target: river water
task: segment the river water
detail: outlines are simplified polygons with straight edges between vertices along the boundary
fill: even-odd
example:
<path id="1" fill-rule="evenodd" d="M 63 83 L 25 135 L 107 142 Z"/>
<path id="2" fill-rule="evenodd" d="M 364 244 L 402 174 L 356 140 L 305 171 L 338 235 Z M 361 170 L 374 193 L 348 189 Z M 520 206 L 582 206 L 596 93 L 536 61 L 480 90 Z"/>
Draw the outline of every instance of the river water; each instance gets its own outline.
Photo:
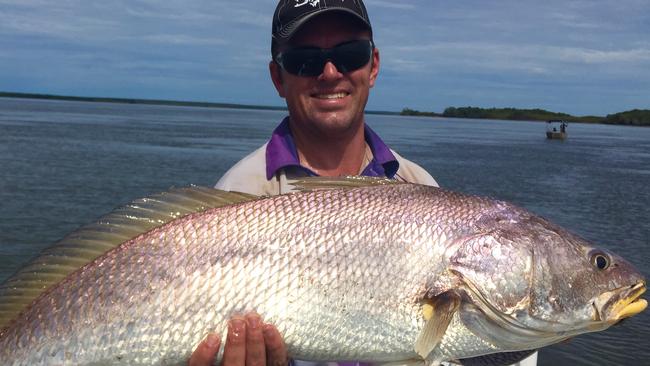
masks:
<path id="1" fill-rule="evenodd" d="M 0 99 L 0 282 L 9 276 L 22 264 L 67 233 L 134 199 L 175 186 L 212 185 L 237 160 L 263 143 L 285 112 L 14 99 Z M 650 273 L 650 128 L 576 124 L 569 125 L 569 139 L 563 142 L 545 140 L 545 124 L 532 122 L 487 121 L 369 115 L 367 122 L 395 151 L 425 167 L 445 188 L 507 200 L 527 208 L 630 260 L 648 277 Z M 648 311 L 604 332 L 579 336 L 570 342 L 545 348 L 540 352 L 539 365 L 645 365 L 650 363 L 650 315 Z"/>

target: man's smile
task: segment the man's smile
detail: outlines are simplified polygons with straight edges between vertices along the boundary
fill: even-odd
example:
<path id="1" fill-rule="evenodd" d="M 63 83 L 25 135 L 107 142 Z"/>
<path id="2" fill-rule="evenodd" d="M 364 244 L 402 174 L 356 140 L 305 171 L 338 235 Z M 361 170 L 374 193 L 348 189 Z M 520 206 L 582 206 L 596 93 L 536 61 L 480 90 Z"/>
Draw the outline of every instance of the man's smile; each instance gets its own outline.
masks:
<path id="1" fill-rule="evenodd" d="M 328 100 L 333 99 L 341 99 L 349 95 L 349 93 L 347 92 L 340 92 L 336 93 L 319 93 L 312 96 L 318 99 L 324 99 Z"/>

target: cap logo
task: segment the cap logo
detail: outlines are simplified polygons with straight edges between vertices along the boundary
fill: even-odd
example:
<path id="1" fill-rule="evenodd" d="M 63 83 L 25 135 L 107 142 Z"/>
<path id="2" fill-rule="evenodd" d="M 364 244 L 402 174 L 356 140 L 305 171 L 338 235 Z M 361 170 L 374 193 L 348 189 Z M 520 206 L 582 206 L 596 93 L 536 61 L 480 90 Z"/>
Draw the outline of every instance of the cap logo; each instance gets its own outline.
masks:
<path id="1" fill-rule="evenodd" d="M 296 0 L 295 8 L 301 7 L 308 4 L 312 6 L 312 7 L 316 7 L 319 6 L 320 0 L 306 0 L 302 1 L 300 0 Z"/>

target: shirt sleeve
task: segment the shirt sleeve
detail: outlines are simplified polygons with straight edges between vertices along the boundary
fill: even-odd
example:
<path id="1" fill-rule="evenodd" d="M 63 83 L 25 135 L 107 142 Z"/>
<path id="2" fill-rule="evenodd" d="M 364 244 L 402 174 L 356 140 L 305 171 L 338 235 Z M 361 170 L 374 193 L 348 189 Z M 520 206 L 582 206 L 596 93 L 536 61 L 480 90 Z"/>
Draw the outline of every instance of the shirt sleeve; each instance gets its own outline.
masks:
<path id="1" fill-rule="evenodd" d="M 401 181 L 419 184 L 437 187 L 439 186 L 436 180 L 424 169 L 415 163 L 402 157 L 394 151 L 391 150 L 395 156 L 399 164 L 399 168 L 394 178 Z"/>
<path id="2" fill-rule="evenodd" d="M 236 191 L 260 196 L 265 195 L 273 195 L 278 193 L 279 189 L 276 179 L 267 180 L 265 175 L 266 169 L 266 144 L 265 144 L 239 161 L 224 174 L 215 185 L 215 188 L 228 191 Z"/>

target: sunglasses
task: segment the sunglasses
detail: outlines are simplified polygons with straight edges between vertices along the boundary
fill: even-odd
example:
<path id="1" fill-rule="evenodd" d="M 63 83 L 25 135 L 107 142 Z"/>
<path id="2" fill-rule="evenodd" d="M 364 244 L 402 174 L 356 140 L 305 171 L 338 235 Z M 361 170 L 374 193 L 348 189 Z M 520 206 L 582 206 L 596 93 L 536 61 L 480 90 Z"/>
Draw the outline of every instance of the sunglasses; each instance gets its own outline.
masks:
<path id="1" fill-rule="evenodd" d="M 372 56 L 372 52 L 374 48 L 373 42 L 369 40 L 356 40 L 354 41 L 346 42 L 329 49 L 324 49 L 313 47 L 301 47 L 291 49 L 278 53 L 275 59 L 276 63 L 284 70 L 294 75 L 301 76 L 308 76 L 312 77 L 322 74 L 324 67 L 327 62 L 332 62 L 340 73 L 345 73 L 357 70 L 368 64 Z"/>

